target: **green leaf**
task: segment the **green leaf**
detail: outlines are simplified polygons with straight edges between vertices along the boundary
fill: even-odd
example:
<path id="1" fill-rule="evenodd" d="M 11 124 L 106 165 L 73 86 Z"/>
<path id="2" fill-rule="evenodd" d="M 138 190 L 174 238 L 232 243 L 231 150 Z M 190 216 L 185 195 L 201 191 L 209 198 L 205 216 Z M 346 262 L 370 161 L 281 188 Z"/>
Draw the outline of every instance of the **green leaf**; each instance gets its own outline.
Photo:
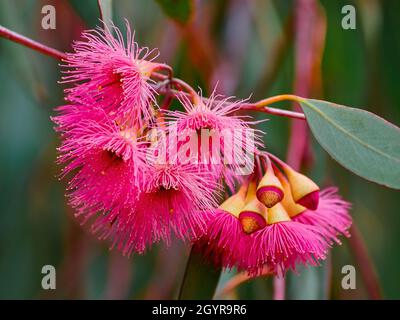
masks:
<path id="1" fill-rule="evenodd" d="M 311 99 L 302 99 L 300 102 L 312 132 L 316 139 L 329 154 L 344 167 L 362 177 L 373 182 L 396 189 L 400 189 L 400 129 L 394 125 L 370 112 L 360 109 L 352 108 L 323 101 Z"/>
<path id="2" fill-rule="evenodd" d="M 325 260 L 320 267 L 310 267 L 306 268 L 303 266 L 298 266 L 298 274 L 292 273 L 293 272 L 288 273 L 286 281 L 287 287 L 286 299 L 291 300 L 324 300 L 328 299 L 329 286 L 330 282 L 330 273 L 331 261 L 329 260 Z"/>
<path id="3" fill-rule="evenodd" d="M 100 12 L 100 17 L 101 19 L 109 28 L 113 20 L 113 13 L 112 4 L 112 0 L 98 0 L 98 4 Z"/>
<path id="4" fill-rule="evenodd" d="M 183 280 L 179 294 L 179 300 L 189 300 L 191 299 L 208 300 L 213 298 L 220 278 L 221 270 L 217 270 L 213 265 L 209 264 L 192 248 L 187 264 Z"/>
<path id="5" fill-rule="evenodd" d="M 193 10 L 193 1 L 191 0 L 156 0 L 156 1 L 161 7 L 165 14 L 167 15 L 174 20 L 180 23 L 185 24 L 190 18 L 192 14 Z"/>

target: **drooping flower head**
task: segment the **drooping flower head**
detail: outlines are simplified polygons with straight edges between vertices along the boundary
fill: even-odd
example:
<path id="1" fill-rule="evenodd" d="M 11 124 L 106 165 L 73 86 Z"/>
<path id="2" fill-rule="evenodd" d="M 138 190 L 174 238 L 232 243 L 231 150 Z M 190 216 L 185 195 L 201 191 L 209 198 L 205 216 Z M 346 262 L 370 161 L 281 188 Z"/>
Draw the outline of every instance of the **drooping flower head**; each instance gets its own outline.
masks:
<path id="1" fill-rule="evenodd" d="M 245 200 L 235 195 L 224 202 L 220 208 L 209 215 L 208 232 L 197 244 L 197 248 L 201 251 L 205 257 L 220 267 L 230 268 L 235 267 L 240 271 L 245 271 L 252 276 L 257 276 L 266 268 L 276 274 L 283 275 L 290 269 L 295 271 L 299 264 L 307 266 L 318 266 L 321 260 L 325 259 L 327 251 L 334 241 L 340 244 L 338 234 L 348 235 L 348 229 L 351 224 L 351 218 L 348 213 L 350 205 L 338 196 L 336 188 L 329 188 L 320 192 L 320 199 L 317 209 L 313 211 L 295 202 L 292 195 L 292 189 L 299 186 L 291 186 L 290 182 L 274 164 L 267 161 L 266 172 L 262 178 L 262 171 L 254 175 L 249 184 L 242 185 L 241 190 L 245 188 L 247 195 Z M 225 204 L 229 204 L 236 198 L 242 200 L 238 210 L 222 210 Z M 309 178 L 305 179 L 301 178 L 300 184 L 305 181 L 307 187 Z"/>
<path id="2" fill-rule="evenodd" d="M 92 104 L 94 99 L 96 106 L 104 109 L 108 116 L 120 122 L 127 121 L 141 125 L 146 123 L 153 115 L 153 109 L 152 105 L 155 101 L 155 92 L 151 85 L 150 77 L 152 72 L 161 65 L 153 62 L 157 55 L 156 51 L 145 48 L 140 48 L 134 40 L 134 35 L 130 30 L 129 24 L 127 24 L 126 44 L 120 31 L 116 26 L 95 29 L 83 32 L 82 36 L 83 40 L 77 41 L 73 44 L 74 53 L 67 53 L 66 63 L 62 83 L 67 83 L 73 86 L 65 90 L 66 99 L 73 103 L 78 102 Z"/>

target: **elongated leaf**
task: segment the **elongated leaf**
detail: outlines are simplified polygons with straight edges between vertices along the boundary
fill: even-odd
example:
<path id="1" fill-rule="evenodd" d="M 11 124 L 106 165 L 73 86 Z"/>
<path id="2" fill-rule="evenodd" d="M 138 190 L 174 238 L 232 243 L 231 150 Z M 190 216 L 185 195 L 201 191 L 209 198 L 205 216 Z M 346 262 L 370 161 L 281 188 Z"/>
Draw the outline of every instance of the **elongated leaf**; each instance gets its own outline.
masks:
<path id="1" fill-rule="evenodd" d="M 216 290 L 220 276 L 221 270 L 214 269 L 216 268 L 210 264 L 207 264 L 201 256 L 192 248 L 187 264 L 185 272 L 183 281 L 181 285 L 179 296 L 179 300 L 185 300 L 196 299 L 205 300 L 212 299 Z"/>
<path id="2" fill-rule="evenodd" d="M 311 99 L 304 99 L 301 104 L 312 132 L 316 139 L 329 154 L 344 167 L 362 177 L 368 180 L 396 189 L 400 189 L 400 129 L 394 125 L 370 112 L 364 110 L 342 106 L 328 102 Z"/>
<path id="3" fill-rule="evenodd" d="M 101 20 L 109 26 L 110 26 L 113 19 L 112 0 L 98 0 L 98 4 L 100 12 L 100 16 Z"/>
<path id="4" fill-rule="evenodd" d="M 306 268 L 302 266 L 299 266 L 298 271 L 299 274 L 291 273 L 293 272 L 288 273 L 286 281 L 287 286 L 286 299 L 291 300 L 324 300 L 328 299 L 328 295 L 330 280 L 330 272 L 331 264 L 330 260 L 326 260 L 328 261 L 324 261 L 322 265 L 318 267 L 310 267 Z"/>
<path id="5" fill-rule="evenodd" d="M 187 22 L 190 18 L 192 14 L 193 8 L 193 0 L 156 0 L 156 2 L 160 5 L 162 9 L 165 13 L 167 15 L 174 20 L 178 22 L 183 24 Z"/>

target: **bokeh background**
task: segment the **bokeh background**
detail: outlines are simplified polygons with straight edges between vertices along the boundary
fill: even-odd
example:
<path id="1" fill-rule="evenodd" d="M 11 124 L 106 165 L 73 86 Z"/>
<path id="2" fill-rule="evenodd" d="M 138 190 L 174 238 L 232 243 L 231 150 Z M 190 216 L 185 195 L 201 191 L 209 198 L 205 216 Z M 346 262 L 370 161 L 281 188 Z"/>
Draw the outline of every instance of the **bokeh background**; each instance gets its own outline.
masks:
<path id="1" fill-rule="evenodd" d="M 126 258 L 116 251 L 109 251 L 107 243 L 98 241 L 76 222 L 64 196 L 65 184 L 56 177 L 60 169 L 55 163 L 58 140 L 50 120 L 54 107 L 63 104 L 63 87 L 56 82 L 61 78 L 58 61 L 6 40 L 0 40 L 0 299 L 113 298 L 175 298 L 182 278 L 189 250 L 188 246 L 177 241 L 169 248 L 157 245 L 145 255 Z M 157 47 L 161 53 L 158 60 L 172 65 L 177 76 L 208 93 L 215 83 L 219 80 L 219 92 L 244 98 L 259 99 L 276 94 L 293 92 L 296 88 L 296 70 L 303 61 L 297 61 L 295 11 L 299 1 L 279 0 L 197 0 L 191 2 L 190 19 L 186 23 L 187 11 L 177 0 L 165 10 L 154 0 L 113 0 L 114 22 L 123 28 L 125 17 L 135 30 L 137 39 L 142 46 Z M 400 0 L 363 0 L 357 1 L 309 0 L 316 9 L 317 19 L 312 29 L 317 38 L 311 50 L 315 57 L 312 79 L 309 91 L 310 96 L 369 110 L 396 124 L 400 125 L 400 25 L 399 20 Z M 352 214 L 365 242 L 379 277 L 385 299 L 400 299 L 400 226 L 399 193 L 365 181 L 340 167 L 311 138 L 312 152 L 305 169 L 321 184 L 337 183 L 345 198 L 353 202 Z M 95 0 L 56 1 L 52 0 L 0 0 L 0 24 L 60 50 L 69 51 L 71 42 L 79 37 L 82 30 L 98 25 L 99 11 Z M 300 276 L 292 275 L 287 279 L 287 296 L 291 298 L 322 299 L 356 299 L 368 297 L 348 241 L 344 240 L 343 245 L 334 249 L 325 266 L 303 270 Z M 285 159 L 291 123 L 288 119 L 268 115 L 270 120 L 260 126 L 267 132 L 265 142 L 268 149 Z M 267 299 L 272 297 L 271 279 L 255 279 L 244 284 L 225 297 L 232 298 Z M 341 267 L 347 264 L 355 265 L 357 272 L 357 290 L 341 289 Z M 57 289 L 45 291 L 41 287 L 41 268 L 49 263 L 57 269 Z M 50 3 L 56 7 L 56 30 L 42 30 L 41 25 L 41 7 Z M 345 30 L 341 27 L 342 7 L 351 3 L 356 9 L 356 30 Z M 222 275 L 220 287 L 234 275 L 233 271 Z M 304 19 L 309 19 L 305 10 Z"/>

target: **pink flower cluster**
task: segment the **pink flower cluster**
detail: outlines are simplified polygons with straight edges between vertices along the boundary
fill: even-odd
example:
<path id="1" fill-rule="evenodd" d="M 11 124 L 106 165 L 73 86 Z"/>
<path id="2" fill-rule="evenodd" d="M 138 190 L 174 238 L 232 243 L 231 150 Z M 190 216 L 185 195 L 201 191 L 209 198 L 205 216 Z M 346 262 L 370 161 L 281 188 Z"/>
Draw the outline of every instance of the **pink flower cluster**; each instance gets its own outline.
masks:
<path id="1" fill-rule="evenodd" d="M 68 179 L 68 199 L 81 222 L 89 224 L 92 230 L 101 239 L 109 239 L 114 247 L 129 255 L 133 252 L 142 253 L 152 244 L 161 240 L 169 243 L 172 236 L 194 242 L 205 256 L 219 266 L 230 268 L 235 267 L 255 275 L 267 264 L 276 273 L 283 272 L 290 267 L 294 269 L 297 263 L 316 265 L 333 242 L 339 243 L 338 234 L 348 235 L 351 219 L 348 213 L 349 204 L 341 199 L 333 187 L 322 191 L 309 179 L 293 170 L 278 159 L 274 161 L 281 166 L 281 171 L 271 160 L 271 155 L 260 152 L 262 145 L 259 132 L 250 128 L 256 123 L 236 114 L 242 102 L 212 94 L 209 99 L 203 99 L 199 94 L 181 92 L 176 95 L 184 111 L 161 110 L 158 106 L 158 85 L 155 80 L 167 66 L 155 61 L 156 51 L 138 47 L 128 25 L 126 39 L 116 27 L 88 31 L 83 33 L 82 40 L 74 43 L 74 53 L 68 53 L 62 82 L 68 85 L 65 94 L 67 104 L 56 108 L 58 115 L 52 118 L 61 137 L 58 162 L 64 165 L 61 176 Z M 213 136 L 207 137 L 206 148 L 200 141 L 192 151 L 186 147 L 195 132 L 196 142 L 202 129 L 218 134 L 211 144 Z M 233 195 L 224 201 L 220 198 L 225 185 Z M 252 173 L 243 175 L 240 170 L 244 160 L 246 168 L 251 164 Z M 166 138 L 161 143 L 156 139 L 160 134 Z M 252 132 L 250 144 L 246 132 Z M 211 154 L 211 162 L 202 160 Z"/>

